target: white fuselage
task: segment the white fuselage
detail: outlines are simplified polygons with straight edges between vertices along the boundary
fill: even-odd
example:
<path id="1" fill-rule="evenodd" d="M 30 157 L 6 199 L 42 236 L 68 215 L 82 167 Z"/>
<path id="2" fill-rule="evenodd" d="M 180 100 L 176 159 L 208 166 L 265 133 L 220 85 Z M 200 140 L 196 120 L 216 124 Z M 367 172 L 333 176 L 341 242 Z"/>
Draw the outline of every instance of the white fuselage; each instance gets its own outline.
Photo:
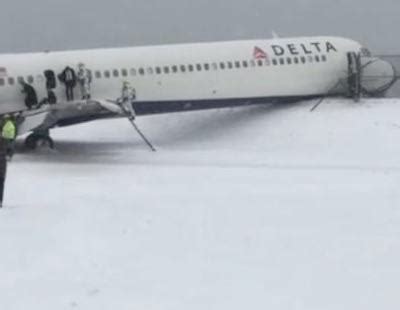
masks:
<path id="1" fill-rule="evenodd" d="M 93 99 L 114 99 L 120 96 L 123 81 L 129 81 L 136 90 L 138 101 L 144 104 L 149 102 L 200 101 L 281 97 L 304 97 L 325 94 L 338 80 L 347 77 L 347 52 L 360 52 L 361 45 L 351 40 L 332 37 L 312 37 L 305 38 L 262 40 L 240 41 L 163 46 L 90 50 L 63 52 L 50 52 L 26 54 L 0 55 L 0 66 L 6 69 L 0 85 L 0 114 L 24 110 L 24 96 L 18 83 L 10 85 L 8 78 L 33 77 L 32 85 L 38 93 L 39 100 L 47 96 L 44 70 L 53 70 L 57 76 L 67 65 L 77 70 L 78 63 L 83 63 L 94 73 L 91 89 Z M 65 101 L 65 87 L 59 80 L 55 92 L 60 103 Z M 266 55 L 255 55 L 255 49 L 261 49 Z M 79 97 L 79 87 L 74 92 Z M 235 66 L 238 61 L 240 66 Z"/>

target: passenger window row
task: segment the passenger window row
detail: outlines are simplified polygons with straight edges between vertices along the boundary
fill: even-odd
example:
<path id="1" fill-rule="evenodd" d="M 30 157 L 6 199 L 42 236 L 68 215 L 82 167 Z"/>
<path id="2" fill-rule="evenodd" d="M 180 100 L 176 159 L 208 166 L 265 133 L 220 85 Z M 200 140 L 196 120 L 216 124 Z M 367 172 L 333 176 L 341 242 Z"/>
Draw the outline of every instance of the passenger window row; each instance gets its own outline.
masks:
<path id="1" fill-rule="evenodd" d="M 107 78 L 105 79 L 114 78 L 132 76 L 136 76 L 170 74 L 187 73 L 216 70 L 222 70 L 238 68 L 245 67 L 261 67 L 265 65 L 270 65 L 269 61 L 261 60 L 252 60 L 250 61 L 233 62 L 207 63 L 183 65 L 162 66 L 142 68 L 131 68 L 129 71 L 125 69 L 119 70 L 115 70 L 95 71 L 95 78 L 99 79 L 102 78 Z"/>
<path id="2" fill-rule="evenodd" d="M 18 78 L 10 77 L 6 78 L 8 79 L 2 78 L 0 78 L 0 86 L 5 86 L 7 82 L 9 86 L 10 85 L 14 85 L 20 82 L 21 81 L 25 81 L 25 78 L 23 77 L 16 77 Z M 26 81 L 31 84 L 34 83 L 34 77 L 30 75 L 28 77 L 27 75 Z"/>
<path id="3" fill-rule="evenodd" d="M 301 64 L 312 63 L 316 63 L 327 62 L 327 56 L 325 55 L 317 55 L 313 56 L 309 55 L 309 56 L 294 57 L 290 57 L 284 58 L 284 57 L 272 60 L 272 64 L 275 66 L 280 65 L 289 65 L 296 64 L 294 65 Z"/>
<path id="4" fill-rule="evenodd" d="M 95 77 L 99 79 L 103 77 L 106 78 L 113 78 L 132 76 L 136 76 L 170 74 L 186 73 L 208 71 L 242 69 L 267 66 L 271 65 L 270 60 L 252 60 L 248 61 L 244 60 L 245 61 L 235 61 L 207 63 L 185 65 L 159 66 L 155 67 L 139 68 L 140 69 L 133 68 L 128 71 L 126 69 L 109 71 L 107 70 L 103 72 L 99 71 L 95 71 Z M 272 65 L 285 65 L 313 63 L 327 62 L 327 55 L 317 55 L 315 56 L 308 56 L 280 58 L 276 58 L 272 59 Z"/>
<path id="5" fill-rule="evenodd" d="M 287 57 L 275 58 L 271 61 L 267 60 L 255 60 L 231 61 L 225 62 L 203 63 L 184 65 L 160 66 L 143 68 L 119 69 L 101 71 L 97 70 L 94 75 L 96 79 L 100 79 L 104 78 L 107 79 L 132 76 L 137 76 L 169 74 L 200 72 L 223 70 L 244 69 L 258 67 L 269 66 L 272 64 L 273 66 L 284 65 L 294 65 L 310 63 L 319 63 L 327 61 L 327 55 L 317 55 L 313 56 L 292 57 Z M 0 78 L 0 86 L 11 85 L 11 86 L 16 84 L 20 81 L 25 81 L 24 77 L 9 77 L 7 78 Z M 29 84 L 34 84 L 35 78 L 30 74 L 26 79 Z M 40 79 L 44 80 L 43 76 L 38 76 L 36 79 Z"/>

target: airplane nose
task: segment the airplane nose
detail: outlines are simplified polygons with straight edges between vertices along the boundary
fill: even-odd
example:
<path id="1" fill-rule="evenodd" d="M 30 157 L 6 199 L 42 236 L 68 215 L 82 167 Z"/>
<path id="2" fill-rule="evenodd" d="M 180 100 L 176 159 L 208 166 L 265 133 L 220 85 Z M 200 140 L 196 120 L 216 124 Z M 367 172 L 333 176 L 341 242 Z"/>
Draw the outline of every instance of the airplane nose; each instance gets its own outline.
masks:
<path id="1" fill-rule="evenodd" d="M 392 87 L 397 80 L 397 73 L 395 68 L 390 62 L 374 57 L 366 57 L 361 59 L 362 74 L 361 81 L 361 85 L 365 94 L 372 96 L 378 96 L 382 95 Z"/>

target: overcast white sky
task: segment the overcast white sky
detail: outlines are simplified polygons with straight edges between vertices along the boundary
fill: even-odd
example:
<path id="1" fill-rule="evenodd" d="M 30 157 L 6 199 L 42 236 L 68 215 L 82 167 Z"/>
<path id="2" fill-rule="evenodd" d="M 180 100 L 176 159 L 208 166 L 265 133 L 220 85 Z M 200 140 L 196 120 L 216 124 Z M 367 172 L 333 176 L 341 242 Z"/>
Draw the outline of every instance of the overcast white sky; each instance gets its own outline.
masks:
<path id="1" fill-rule="evenodd" d="M 46 49 L 63 49 L 137 45 L 251 38 L 268 38 L 273 29 L 282 36 L 317 35 L 337 35 L 349 37 L 360 41 L 378 53 L 400 52 L 400 37 L 397 30 L 400 25 L 400 1 L 396 0 L 346 0 L 224 0 L 197 0 L 193 1 L 175 0 L 114 0 L 110 1 L 98 0 L 63 1 L 57 0 L 3 0 L 0 12 L 0 52 L 31 51 L 38 51 Z"/>

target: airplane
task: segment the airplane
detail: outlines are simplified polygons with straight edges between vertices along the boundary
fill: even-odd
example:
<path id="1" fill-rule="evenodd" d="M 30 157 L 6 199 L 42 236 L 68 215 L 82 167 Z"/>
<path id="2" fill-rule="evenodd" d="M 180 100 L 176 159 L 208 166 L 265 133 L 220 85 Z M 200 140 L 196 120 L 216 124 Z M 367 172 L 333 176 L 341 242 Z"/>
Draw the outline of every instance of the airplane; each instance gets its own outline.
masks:
<path id="1" fill-rule="evenodd" d="M 264 40 L 254 40 L 139 47 L 29 53 L 0 55 L 0 115 L 14 115 L 17 120 L 19 136 L 29 133 L 24 144 L 31 149 L 43 144 L 53 146 L 50 130 L 57 127 L 68 126 L 96 120 L 127 116 L 119 103 L 123 82 L 129 82 L 134 87 L 137 96 L 131 103 L 137 116 L 176 112 L 263 104 L 294 103 L 299 101 L 318 99 L 320 104 L 323 99 L 330 96 L 347 96 L 357 101 L 363 96 L 383 96 L 399 78 L 395 68 L 390 62 L 375 56 L 360 43 L 346 38 L 322 36 L 318 37 L 278 38 Z M 85 97 L 78 86 L 73 89 L 76 100 L 67 100 L 65 86 L 60 79 L 60 74 L 68 66 L 77 71 L 79 64 L 91 72 L 90 96 Z M 56 99 L 56 103 L 39 105 L 30 109 L 25 105 L 25 96 L 21 91 L 21 81 L 30 85 L 44 104 L 51 95 Z"/>

